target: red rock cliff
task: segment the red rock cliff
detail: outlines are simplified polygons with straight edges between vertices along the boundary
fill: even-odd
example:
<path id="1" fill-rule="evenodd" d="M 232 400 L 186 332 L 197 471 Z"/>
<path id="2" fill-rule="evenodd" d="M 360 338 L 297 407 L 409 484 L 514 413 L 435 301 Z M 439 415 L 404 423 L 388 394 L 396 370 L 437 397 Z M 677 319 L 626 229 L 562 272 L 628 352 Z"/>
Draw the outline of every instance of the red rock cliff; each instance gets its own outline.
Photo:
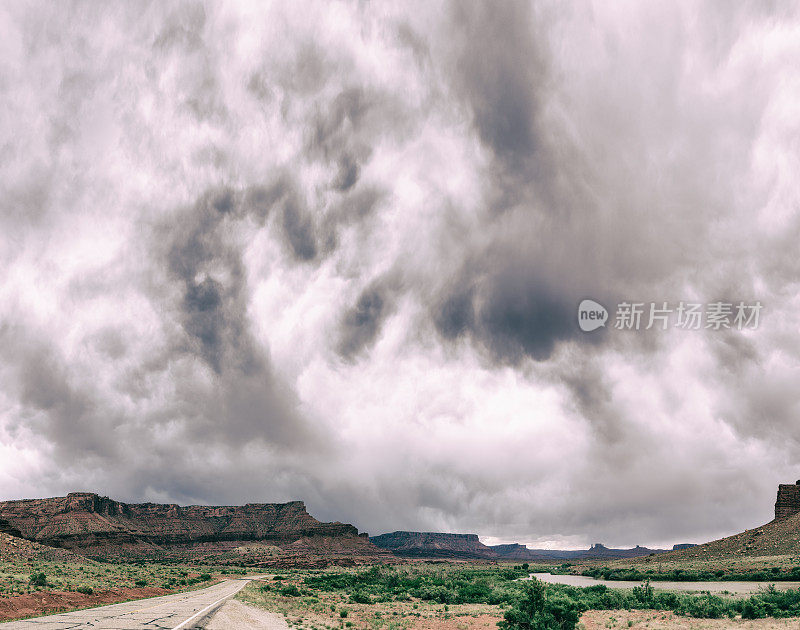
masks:
<path id="1" fill-rule="evenodd" d="M 800 480 L 794 484 L 781 484 L 779 485 L 775 508 L 775 519 L 781 519 L 800 513 Z"/>
<path id="2" fill-rule="evenodd" d="M 89 551 L 113 548 L 168 547 L 227 541 L 263 541 L 277 545 L 289 544 L 302 538 L 331 537 L 358 538 L 358 530 L 351 525 L 339 523 L 322 523 L 310 516 L 301 501 L 278 504 L 249 504 L 242 506 L 183 506 L 151 503 L 127 504 L 91 493 L 71 493 L 65 497 L 0 502 L 0 519 L 7 521 L 6 527 L 16 529 L 22 537 L 50 546 Z"/>

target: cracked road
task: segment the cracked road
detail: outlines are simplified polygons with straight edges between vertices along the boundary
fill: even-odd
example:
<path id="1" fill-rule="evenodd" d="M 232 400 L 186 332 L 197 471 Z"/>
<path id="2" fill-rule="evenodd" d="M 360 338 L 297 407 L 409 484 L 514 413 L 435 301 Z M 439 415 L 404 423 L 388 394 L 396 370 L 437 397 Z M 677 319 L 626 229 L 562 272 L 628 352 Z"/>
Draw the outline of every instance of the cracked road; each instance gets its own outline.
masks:
<path id="1" fill-rule="evenodd" d="M 5 630 L 189 630 L 205 628 L 205 623 L 218 607 L 234 595 L 253 578 L 230 580 L 199 590 L 128 602 L 0 624 L 0 629 Z"/>

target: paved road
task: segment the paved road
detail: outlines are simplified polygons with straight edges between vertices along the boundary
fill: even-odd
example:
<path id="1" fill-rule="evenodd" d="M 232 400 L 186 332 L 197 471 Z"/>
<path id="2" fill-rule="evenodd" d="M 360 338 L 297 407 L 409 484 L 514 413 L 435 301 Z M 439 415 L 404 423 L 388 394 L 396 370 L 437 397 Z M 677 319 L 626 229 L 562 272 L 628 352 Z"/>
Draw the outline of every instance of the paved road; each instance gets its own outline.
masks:
<path id="1" fill-rule="evenodd" d="M 0 630 L 192 630 L 203 628 L 210 615 L 224 602 L 247 584 L 249 579 L 228 580 L 210 587 L 194 591 L 76 611 L 0 624 Z"/>

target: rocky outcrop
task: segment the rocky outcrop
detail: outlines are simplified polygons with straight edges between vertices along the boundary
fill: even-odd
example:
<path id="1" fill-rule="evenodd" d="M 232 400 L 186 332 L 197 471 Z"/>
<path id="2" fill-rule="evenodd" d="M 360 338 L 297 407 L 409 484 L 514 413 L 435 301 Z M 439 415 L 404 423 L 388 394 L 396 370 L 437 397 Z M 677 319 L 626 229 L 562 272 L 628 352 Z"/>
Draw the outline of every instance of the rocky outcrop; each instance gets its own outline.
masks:
<path id="1" fill-rule="evenodd" d="M 70 549 L 88 554 L 105 555 L 116 553 L 144 553 L 168 550 L 228 548 L 250 541 L 261 541 L 278 546 L 285 546 L 302 539 L 326 538 L 338 540 L 337 548 L 346 549 L 351 541 L 361 554 L 366 551 L 363 538 L 352 525 L 338 523 L 322 523 L 310 516 L 301 501 L 278 504 L 249 504 L 242 506 L 184 506 L 152 503 L 126 504 L 93 493 L 79 492 L 56 498 L 9 501 L 0 503 L 0 518 L 21 537 L 49 546 Z M 371 545 L 367 544 L 375 553 L 381 553 Z"/>
<path id="2" fill-rule="evenodd" d="M 794 484 L 780 484 L 778 490 L 775 506 L 775 519 L 781 519 L 786 518 L 795 514 L 800 513 L 800 479 Z"/>
<path id="3" fill-rule="evenodd" d="M 11 525 L 8 521 L 4 519 L 0 519 L 0 533 L 7 534 L 14 537 L 21 537 L 21 532 Z"/>
<path id="4" fill-rule="evenodd" d="M 377 546 L 387 550 L 398 556 L 420 558 L 447 558 L 470 559 L 495 558 L 495 555 L 491 548 L 480 542 L 477 534 L 459 534 L 424 532 L 397 531 L 369 538 Z"/>
<path id="5" fill-rule="evenodd" d="M 516 543 L 509 544 L 495 545 L 490 547 L 494 554 L 505 560 L 521 561 L 538 559 L 530 548 L 524 545 Z"/>

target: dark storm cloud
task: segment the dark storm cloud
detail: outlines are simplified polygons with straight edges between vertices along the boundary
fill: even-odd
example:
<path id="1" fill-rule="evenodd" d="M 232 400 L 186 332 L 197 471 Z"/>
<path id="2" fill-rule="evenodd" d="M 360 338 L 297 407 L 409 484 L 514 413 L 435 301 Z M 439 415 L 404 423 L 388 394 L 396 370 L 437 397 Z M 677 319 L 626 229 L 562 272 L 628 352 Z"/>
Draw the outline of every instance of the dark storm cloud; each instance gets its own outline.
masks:
<path id="1" fill-rule="evenodd" d="M 217 193 L 208 194 L 183 216 L 177 225 L 164 228 L 173 232 L 168 241 L 166 256 L 170 272 L 182 283 L 181 311 L 183 327 L 192 341 L 198 348 L 198 353 L 215 372 L 221 373 L 224 364 L 250 354 L 253 345 L 242 322 L 244 307 L 243 301 L 244 280 L 241 260 L 236 249 L 225 241 L 223 222 L 235 210 L 232 190 L 224 190 Z M 224 284 L 210 275 L 213 269 L 224 276 Z"/>
<path id="2" fill-rule="evenodd" d="M 282 213 L 282 224 L 286 240 L 296 258 L 300 260 L 307 261 L 314 259 L 317 254 L 316 238 L 312 221 L 296 196 L 291 195 L 283 202 Z"/>
<path id="3" fill-rule="evenodd" d="M 279 200 L 289 193 L 290 185 L 288 178 L 282 177 L 269 185 L 256 185 L 249 188 L 245 194 L 245 203 L 247 208 L 247 212 L 252 213 L 255 218 L 261 222 L 265 221 L 272 209 Z"/>
<path id="4" fill-rule="evenodd" d="M 376 145 L 387 138 L 397 140 L 408 136 L 420 120 L 402 103 L 395 96 L 380 90 L 358 86 L 350 86 L 344 88 L 332 98 L 318 103 L 309 121 L 306 136 L 306 154 L 308 158 L 330 164 L 336 172 L 330 183 L 332 189 L 344 192 L 350 190 L 359 182 L 364 165 L 369 162 Z"/>
<path id="5" fill-rule="evenodd" d="M 555 381 L 567 388 L 570 394 L 569 399 L 580 415 L 587 421 L 597 437 L 597 459 L 620 462 L 620 458 L 625 456 L 624 451 L 637 442 L 641 446 L 644 435 L 634 436 L 627 432 L 629 425 L 628 410 L 619 407 L 615 403 L 611 385 L 601 365 L 591 359 L 581 358 L 559 370 Z M 623 452 L 618 449 L 609 450 L 610 447 L 621 447 Z"/>
<path id="6" fill-rule="evenodd" d="M 380 101 L 377 95 L 370 94 L 360 87 L 352 87 L 343 90 L 331 101 L 322 106 L 311 123 L 311 130 L 308 135 L 307 143 L 309 156 L 317 156 L 336 165 L 337 172 L 331 184 L 336 190 L 347 190 L 357 183 L 362 163 L 369 159 L 372 150 L 371 145 L 377 134 L 375 117 L 380 115 Z"/>
<path id="7" fill-rule="evenodd" d="M 492 154 L 484 228 L 488 235 L 504 224 L 519 224 L 518 234 L 507 235 L 504 226 L 493 244 L 466 246 L 467 256 L 455 281 L 448 283 L 433 301 L 431 313 L 436 330 L 446 339 L 468 336 L 496 362 L 517 364 L 527 357 L 540 361 L 547 360 L 559 342 L 575 338 L 580 332 L 574 322 L 576 309 L 587 281 L 575 264 L 557 265 L 562 252 L 550 250 L 554 242 L 569 242 L 580 256 L 582 235 L 568 226 L 566 212 L 573 200 L 560 195 L 546 173 L 555 168 L 567 175 L 575 166 L 563 159 L 570 152 L 553 146 L 551 136 L 540 129 L 539 110 L 549 91 L 542 48 L 537 35 L 538 27 L 529 3 L 513 2 L 499 5 L 491 3 L 454 4 L 451 28 L 456 42 L 453 81 L 471 113 L 476 135 Z M 543 224 L 540 235 L 530 229 L 530 225 Z M 538 241 L 524 241 L 539 236 Z"/>
<path id="8" fill-rule="evenodd" d="M 310 261 L 317 257 L 318 250 L 316 228 L 314 221 L 299 192 L 296 184 L 289 175 L 284 174 L 276 178 L 274 182 L 268 185 L 253 186 L 245 192 L 244 213 L 250 212 L 257 221 L 263 222 L 273 210 L 279 213 L 280 228 L 279 232 L 288 251 L 298 261 Z"/>
<path id="9" fill-rule="evenodd" d="M 274 206 L 292 204 L 293 190 L 286 180 L 280 179 L 271 185 L 253 188 L 242 194 L 227 188 L 206 193 L 191 207 L 181 210 L 159 226 L 154 235 L 157 251 L 163 251 L 171 278 L 182 295 L 175 306 L 185 337 L 176 341 L 176 351 L 195 355 L 210 367 L 216 375 L 210 400 L 204 401 L 195 418 L 187 420 L 186 430 L 198 439 L 204 436 L 224 435 L 226 440 L 238 443 L 261 439 L 289 445 L 315 440 L 309 428 L 293 409 L 294 399 L 275 375 L 263 347 L 253 336 L 248 315 L 248 292 L 242 257 L 243 244 L 233 236 L 236 224 L 250 218 L 262 226 Z M 186 395 L 190 398 L 197 395 L 187 382 Z"/>
<path id="10" fill-rule="evenodd" d="M 536 277 L 536 273 L 520 262 L 520 267 L 487 272 L 483 277 L 462 279 L 445 294 L 444 298 L 435 308 L 432 315 L 437 329 L 443 337 L 450 339 L 468 335 L 487 351 L 493 360 L 516 365 L 526 357 L 542 361 L 550 356 L 557 342 L 575 337 L 580 331 L 575 324 L 576 301 L 561 289 L 551 286 L 547 280 Z"/>
<path id="11" fill-rule="evenodd" d="M 333 185 L 338 191 L 346 191 L 353 187 L 358 181 L 360 170 L 359 164 L 351 156 L 345 153 L 339 161 L 339 170 Z"/>
<path id="12" fill-rule="evenodd" d="M 374 281 L 362 291 L 356 302 L 344 315 L 339 325 L 337 350 L 342 357 L 351 359 L 370 348 L 374 344 L 380 333 L 383 324 L 394 311 L 394 299 L 398 286 L 397 278 L 390 274 Z"/>
<path id="13" fill-rule="evenodd" d="M 325 254 L 330 254 L 338 248 L 339 244 L 340 232 L 354 225 L 360 226 L 363 230 L 369 230 L 368 221 L 378 212 L 380 204 L 385 200 L 387 195 L 385 191 L 372 186 L 361 186 L 344 191 L 340 199 L 334 201 L 328 212 L 323 218 L 320 226 L 321 240 L 321 247 Z"/>
<path id="14" fill-rule="evenodd" d="M 352 87 L 341 91 L 325 111 L 320 111 L 309 139 L 309 145 L 327 155 L 335 152 L 339 152 L 348 144 L 348 140 L 354 135 L 365 122 L 369 110 L 375 106 L 375 99 L 362 88 L 358 87 Z"/>
<path id="15" fill-rule="evenodd" d="M 6 386 L 15 388 L 19 403 L 27 413 L 27 428 L 33 428 L 56 446 L 54 455 L 60 463 L 70 463 L 77 457 L 105 460 L 112 460 L 117 452 L 117 446 L 112 433 L 113 426 L 120 420 L 118 412 L 104 410 L 91 389 L 83 384 L 80 377 L 70 374 L 69 365 L 59 353 L 44 340 L 34 338 L 23 326 L 8 326 L 0 330 L 0 337 L 4 351 L 2 355 L 4 360 L 13 370 Z"/>
<path id="16" fill-rule="evenodd" d="M 530 3 L 521 1 L 500 3 L 482 2 L 453 4 L 453 28 L 461 48 L 456 62 L 458 73 L 456 81 L 469 103 L 473 114 L 473 121 L 479 137 L 505 166 L 515 170 L 521 168 L 535 156 L 540 144 L 537 128 L 537 113 L 544 90 L 544 66 L 541 60 Z"/>

